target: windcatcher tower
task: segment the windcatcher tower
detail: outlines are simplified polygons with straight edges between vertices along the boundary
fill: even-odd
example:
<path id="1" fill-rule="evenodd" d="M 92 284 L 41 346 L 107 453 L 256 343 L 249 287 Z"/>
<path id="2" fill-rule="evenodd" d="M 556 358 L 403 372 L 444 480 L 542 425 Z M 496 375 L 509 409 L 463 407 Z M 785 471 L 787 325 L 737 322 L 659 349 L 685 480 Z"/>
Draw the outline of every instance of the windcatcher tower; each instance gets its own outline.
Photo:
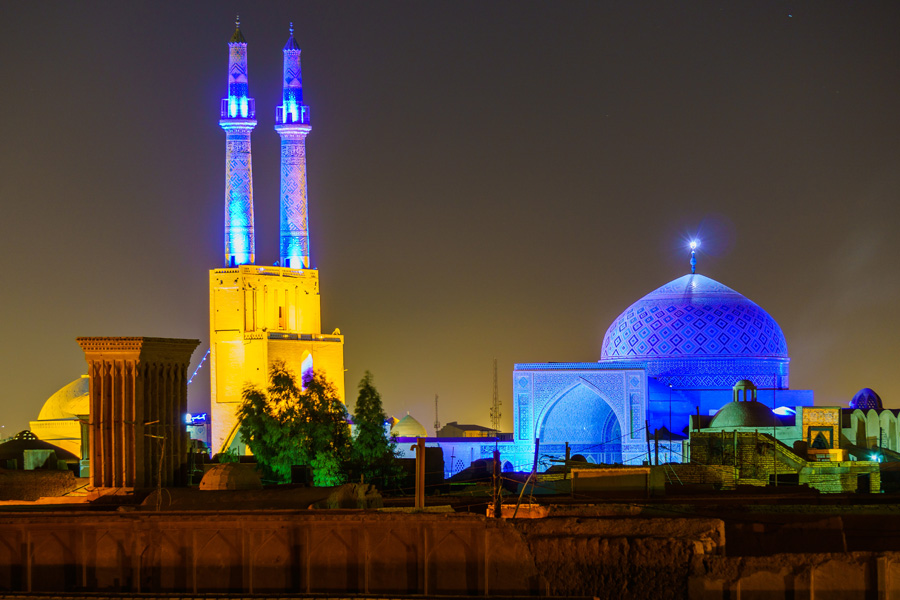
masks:
<path id="1" fill-rule="evenodd" d="M 305 137 L 310 132 L 308 108 L 303 104 L 299 57 L 300 51 L 292 30 L 284 51 L 284 76 L 282 105 L 277 107 L 275 128 L 281 137 L 281 221 L 280 266 L 266 267 L 253 264 L 252 209 L 243 212 L 251 226 L 249 238 L 234 238 L 234 232 L 242 231 L 226 220 L 226 268 L 210 270 L 210 359 L 212 436 L 213 452 L 221 452 L 233 448 L 242 453 L 244 449 L 238 435 L 237 413 L 246 385 L 267 389 L 269 368 L 276 361 L 284 361 L 299 379 L 310 367 L 323 373 L 335 387 L 340 399 L 344 401 L 343 337 L 338 330 L 322 335 L 318 271 L 310 266 L 306 182 Z M 230 87 L 228 103 L 223 101 L 222 125 L 230 136 L 239 130 L 233 123 L 243 122 L 246 139 L 246 178 L 242 180 L 236 166 L 245 164 L 233 157 L 230 144 L 226 178 L 226 206 L 234 198 L 235 180 L 249 191 L 249 133 L 256 121 L 252 120 L 253 99 L 247 98 L 247 119 L 241 116 L 241 101 L 237 102 L 237 117 L 228 116 L 232 110 Z M 232 239 L 248 239 L 251 250 L 246 261 L 228 250 Z M 234 66 L 235 49 L 247 48 L 239 29 L 229 45 L 231 54 L 230 69 Z M 246 96 L 246 88 L 237 87 L 235 97 Z M 231 70 L 228 82 L 236 81 Z"/>
<path id="2" fill-rule="evenodd" d="M 305 137 L 311 130 L 309 110 L 303 103 L 303 91 L 300 59 L 301 51 L 293 35 L 293 23 L 291 23 L 289 38 L 283 50 L 283 88 L 282 105 L 277 107 L 275 129 L 281 138 L 280 247 L 280 264 L 285 267 L 298 268 L 310 268 L 309 249 Z"/>
<path id="3" fill-rule="evenodd" d="M 240 18 L 235 21 L 236 29 L 229 42 L 229 55 L 227 97 L 221 100 L 220 125 L 226 134 L 225 219 L 225 266 L 233 267 L 244 264 L 255 263 L 255 251 L 251 151 L 251 133 L 257 124 L 255 117 L 255 100 L 249 97 L 247 59 L 247 43 L 240 29 Z"/>

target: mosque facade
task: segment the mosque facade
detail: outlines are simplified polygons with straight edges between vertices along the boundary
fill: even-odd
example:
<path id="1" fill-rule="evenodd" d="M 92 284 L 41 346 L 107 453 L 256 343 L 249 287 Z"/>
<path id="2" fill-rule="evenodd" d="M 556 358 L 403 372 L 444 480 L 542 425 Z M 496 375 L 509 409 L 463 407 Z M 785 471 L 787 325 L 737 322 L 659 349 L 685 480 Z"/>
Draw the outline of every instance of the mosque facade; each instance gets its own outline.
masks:
<path id="1" fill-rule="evenodd" d="M 648 440 L 659 430 L 665 431 L 659 450 L 671 461 L 682 462 L 682 444 L 691 415 L 711 415 L 731 401 L 734 384 L 744 379 L 756 385 L 760 401 L 776 412 L 784 407 L 813 406 L 813 391 L 788 389 L 790 359 L 784 334 L 776 321 L 760 306 L 726 285 L 696 272 L 696 259 L 692 251 L 691 272 L 664 285 L 642 297 L 621 313 L 605 331 L 598 362 L 566 363 L 519 363 L 513 369 L 514 439 L 499 442 L 432 439 L 432 443 L 443 446 L 448 475 L 475 458 L 489 458 L 496 446 L 516 470 L 530 470 L 536 451 L 544 459 L 580 455 L 592 463 L 639 464 L 649 458 Z"/>
<path id="2" fill-rule="evenodd" d="M 318 269 L 311 268 L 310 254 L 305 140 L 311 129 L 309 106 L 304 105 L 299 46 L 291 30 L 283 51 L 282 104 L 275 110 L 275 129 L 281 139 L 280 234 L 280 257 L 276 266 L 256 265 L 253 207 L 251 147 L 250 133 L 256 125 L 255 102 L 249 95 L 247 44 L 238 21 L 229 45 L 227 97 L 221 100 L 220 124 L 226 135 L 225 221 L 225 267 L 209 271 L 210 312 L 210 354 L 212 451 L 243 450 L 238 433 L 237 412 L 245 385 L 267 388 L 270 365 L 281 360 L 298 375 L 314 367 L 335 385 L 340 400 L 345 401 L 343 349 L 344 341 L 339 329 L 329 334 L 322 333 Z"/>

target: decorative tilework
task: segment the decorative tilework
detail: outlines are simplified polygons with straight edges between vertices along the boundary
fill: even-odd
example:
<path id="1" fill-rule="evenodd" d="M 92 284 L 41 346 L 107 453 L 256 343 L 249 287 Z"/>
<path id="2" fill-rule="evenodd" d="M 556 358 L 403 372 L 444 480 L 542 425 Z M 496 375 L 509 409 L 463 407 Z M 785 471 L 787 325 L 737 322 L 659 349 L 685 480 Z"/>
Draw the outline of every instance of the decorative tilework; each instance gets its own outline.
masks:
<path id="1" fill-rule="evenodd" d="M 280 236 L 280 255 L 283 266 L 290 266 L 294 268 L 304 268 L 309 266 L 309 242 L 305 137 L 310 127 L 302 126 L 276 126 L 276 130 L 282 136 L 281 167 Z"/>
<path id="2" fill-rule="evenodd" d="M 255 252 L 252 170 L 250 135 L 256 122 L 244 120 L 238 125 L 223 120 L 226 137 L 225 211 L 225 222 L 224 231 L 226 264 L 234 257 L 236 265 L 253 263 Z"/>
<path id="3" fill-rule="evenodd" d="M 225 216 L 224 232 L 225 262 L 228 267 L 244 264 L 252 264 L 255 260 L 254 220 L 251 148 L 250 138 L 252 130 L 257 124 L 254 118 L 254 100 L 249 97 L 249 88 L 247 58 L 247 44 L 233 37 L 229 45 L 229 59 L 227 83 L 227 97 L 222 100 L 219 124 L 226 133 Z"/>
<path id="4" fill-rule="evenodd" d="M 788 358 L 787 345 L 780 327 L 762 308 L 735 291 L 707 277 L 695 274 L 681 277 L 659 288 L 637 301 L 618 317 L 606 332 L 601 352 L 601 360 L 629 358 L 642 359 L 709 356 L 769 357 Z"/>
<path id="5" fill-rule="evenodd" d="M 526 393 L 520 393 L 516 395 L 517 402 L 516 406 L 517 412 L 517 417 L 515 426 L 516 432 L 516 439 L 525 440 L 531 439 L 532 429 L 531 425 L 532 419 L 531 411 L 532 407 L 530 394 Z"/>
<path id="6" fill-rule="evenodd" d="M 759 388 L 768 388 L 787 389 L 789 381 L 789 359 L 757 358 L 744 358 L 694 357 L 696 358 L 664 359 L 646 362 L 647 374 L 664 384 L 670 385 L 676 389 L 730 389 L 740 379 L 749 379 Z"/>

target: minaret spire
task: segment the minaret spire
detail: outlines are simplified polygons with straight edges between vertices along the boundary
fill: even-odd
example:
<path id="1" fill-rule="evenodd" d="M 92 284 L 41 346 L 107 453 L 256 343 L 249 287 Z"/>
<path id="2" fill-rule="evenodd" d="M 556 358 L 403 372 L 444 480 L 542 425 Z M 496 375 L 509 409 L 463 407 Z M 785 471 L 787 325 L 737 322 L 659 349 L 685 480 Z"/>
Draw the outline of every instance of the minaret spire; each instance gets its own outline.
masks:
<path id="1" fill-rule="evenodd" d="M 227 96 L 221 102 L 219 123 L 226 134 L 225 219 L 225 267 L 233 267 L 243 264 L 255 263 L 255 252 L 251 150 L 251 133 L 256 124 L 254 99 L 249 96 L 247 60 L 247 43 L 240 29 L 239 15 L 235 21 L 236 29 L 229 42 L 229 54 Z"/>
<path id="2" fill-rule="evenodd" d="M 276 122 L 275 129 L 281 137 L 281 191 L 280 214 L 280 266 L 294 268 L 306 268 L 310 266 L 305 145 L 306 136 L 311 130 L 308 106 L 304 105 L 300 59 L 301 50 L 293 35 L 293 22 L 289 28 L 289 38 L 283 49 L 283 91 L 282 104 L 276 108 Z"/>

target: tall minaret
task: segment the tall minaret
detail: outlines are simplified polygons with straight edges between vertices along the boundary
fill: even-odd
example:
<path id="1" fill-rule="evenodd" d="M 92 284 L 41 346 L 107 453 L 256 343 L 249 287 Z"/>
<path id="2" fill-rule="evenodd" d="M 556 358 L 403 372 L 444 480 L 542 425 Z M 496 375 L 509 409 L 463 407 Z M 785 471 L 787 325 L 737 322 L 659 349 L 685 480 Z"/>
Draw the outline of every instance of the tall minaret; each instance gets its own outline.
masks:
<path id="1" fill-rule="evenodd" d="M 281 137 L 281 193 L 280 216 L 280 263 L 282 267 L 297 268 L 310 268 L 308 221 L 306 164 L 305 147 L 305 137 L 311 130 L 308 107 L 303 104 L 302 83 L 300 60 L 301 51 L 293 35 L 293 24 L 291 22 L 289 38 L 283 50 L 283 104 L 276 108 L 276 122 L 275 129 Z"/>
<path id="2" fill-rule="evenodd" d="M 229 59 L 227 97 L 221 101 L 220 124 L 226 134 L 225 220 L 225 267 L 255 263 L 255 252 L 251 152 L 251 133 L 256 124 L 254 99 L 249 97 L 247 61 L 247 43 L 240 29 L 240 21 L 237 17 L 235 31 L 229 42 Z"/>

